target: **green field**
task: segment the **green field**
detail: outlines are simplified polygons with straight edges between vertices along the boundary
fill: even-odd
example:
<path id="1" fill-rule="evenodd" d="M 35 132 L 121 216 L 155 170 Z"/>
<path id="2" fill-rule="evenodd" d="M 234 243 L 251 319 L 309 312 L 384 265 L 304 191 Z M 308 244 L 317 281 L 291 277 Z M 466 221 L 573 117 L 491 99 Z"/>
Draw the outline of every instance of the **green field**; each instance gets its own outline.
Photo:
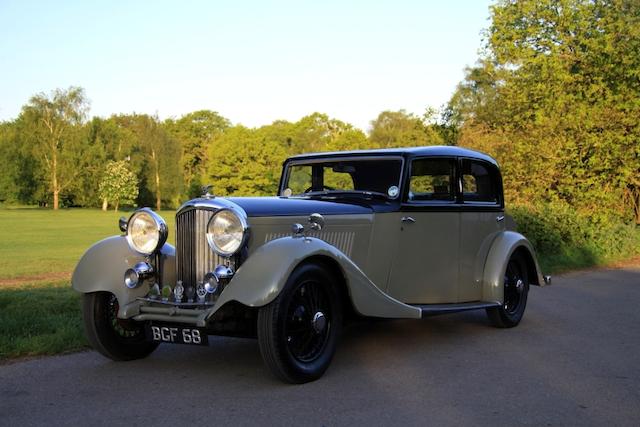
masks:
<path id="1" fill-rule="evenodd" d="M 118 227 L 118 218 L 122 216 L 128 217 L 131 213 L 83 209 L 66 209 L 54 211 L 48 209 L 21 208 L 17 209 L 0 209 L 0 261 L 0 281 L 8 279 L 39 276 L 51 273 L 51 274 L 70 273 L 86 249 L 95 242 L 109 236 L 120 234 Z M 174 211 L 163 211 L 161 214 L 169 226 L 169 242 L 174 242 Z"/>
<path id="2" fill-rule="evenodd" d="M 72 290 L 68 279 L 76 264 L 86 249 L 96 241 L 120 233 L 117 220 L 121 216 L 129 216 L 129 212 L 118 212 L 83 209 L 69 209 L 57 211 L 33 208 L 18 208 L 14 209 L 0 209 L 0 260 L 0 323 L 3 327 L 0 331 L 0 360 L 18 357 L 48 354 L 54 354 L 82 349 L 88 346 L 83 334 L 80 306 L 80 295 Z M 160 214 L 166 219 L 170 231 L 169 241 L 173 243 L 174 211 L 165 211 Z"/>

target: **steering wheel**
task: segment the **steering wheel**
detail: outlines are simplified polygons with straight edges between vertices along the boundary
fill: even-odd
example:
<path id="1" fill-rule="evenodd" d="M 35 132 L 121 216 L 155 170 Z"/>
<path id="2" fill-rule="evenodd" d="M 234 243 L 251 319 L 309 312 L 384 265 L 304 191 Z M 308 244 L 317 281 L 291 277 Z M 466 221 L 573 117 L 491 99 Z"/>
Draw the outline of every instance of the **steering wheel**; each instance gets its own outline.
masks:
<path id="1" fill-rule="evenodd" d="M 335 190 L 335 188 L 325 185 L 324 186 L 323 184 L 322 189 L 330 190 Z M 304 193 L 308 193 L 312 191 L 313 189 L 313 187 L 308 187 L 304 192 Z"/>

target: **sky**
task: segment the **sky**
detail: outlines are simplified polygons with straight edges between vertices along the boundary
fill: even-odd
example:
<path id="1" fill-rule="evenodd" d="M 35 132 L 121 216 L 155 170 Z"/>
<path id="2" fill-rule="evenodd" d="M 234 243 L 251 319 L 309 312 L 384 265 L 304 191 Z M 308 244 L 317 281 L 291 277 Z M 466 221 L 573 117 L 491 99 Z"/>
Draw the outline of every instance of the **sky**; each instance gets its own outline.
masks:
<path id="1" fill-rule="evenodd" d="M 294 121 L 317 110 L 367 131 L 370 122 L 382 111 L 404 109 L 420 116 L 427 107 L 439 108 L 446 103 L 464 75 L 464 67 L 475 64 L 482 41 L 481 31 L 489 25 L 489 0 L 297 1 L 28 1 L 0 0 L 0 120 L 13 120 L 33 94 L 71 86 L 83 86 L 91 105 L 90 115 L 106 117 L 119 113 L 139 113 L 156 114 L 162 119 L 180 116 L 202 108 L 216 111 L 233 122 L 252 127 L 268 124 L 278 119 Z"/>

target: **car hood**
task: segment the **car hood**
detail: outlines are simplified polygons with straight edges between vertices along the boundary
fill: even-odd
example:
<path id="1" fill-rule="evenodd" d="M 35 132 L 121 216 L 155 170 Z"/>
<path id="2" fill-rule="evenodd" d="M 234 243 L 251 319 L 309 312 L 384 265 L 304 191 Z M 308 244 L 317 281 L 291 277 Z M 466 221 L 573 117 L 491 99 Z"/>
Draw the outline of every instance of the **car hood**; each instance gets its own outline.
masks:
<path id="1" fill-rule="evenodd" d="M 284 216 L 299 216 L 308 215 L 312 213 L 318 213 L 324 215 L 366 214 L 373 213 L 373 208 L 366 204 L 359 204 L 352 201 L 327 201 L 314 199 L 302 198 L 270 197 L 232 197 L 227 199 L 243 208 L 249 217 Z"/>

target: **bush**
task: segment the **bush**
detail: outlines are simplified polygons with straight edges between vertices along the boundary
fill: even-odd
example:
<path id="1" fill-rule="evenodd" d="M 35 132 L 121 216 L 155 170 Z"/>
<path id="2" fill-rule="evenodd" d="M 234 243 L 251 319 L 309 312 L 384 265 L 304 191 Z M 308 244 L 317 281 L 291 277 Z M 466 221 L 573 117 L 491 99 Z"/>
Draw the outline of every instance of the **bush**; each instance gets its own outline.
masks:
<path id="1" fill-rule="evenodd" d="M 510 209 L 508 213 L 513 216 L 518 226 L 518 231 L 527 237 L 536 249 L 541 266 L 545 271 L 558 271 L 604 264 L 640 254 L 640 229 L 634 225 L 629 225 L 614 217 L 596 213 L 589 214 L 581 213 L 565 203 L 558 202 L 534 206 L 516 206 Z"/>

